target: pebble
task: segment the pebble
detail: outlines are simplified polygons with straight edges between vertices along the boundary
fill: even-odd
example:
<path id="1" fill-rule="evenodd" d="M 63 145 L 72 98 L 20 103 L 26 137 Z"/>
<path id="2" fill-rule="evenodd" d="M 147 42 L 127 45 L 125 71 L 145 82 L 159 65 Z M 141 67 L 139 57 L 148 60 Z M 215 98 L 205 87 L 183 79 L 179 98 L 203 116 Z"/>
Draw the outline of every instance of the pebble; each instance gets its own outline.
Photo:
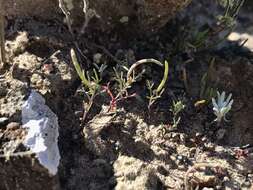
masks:
<path id="1" fill-rule="evenodd" d="M 210 151 L 216 150 L 215 149 L 215 145 L 213 143 L 209 142 L 204 144 L 206 148 Z"/>
<path id="2" fill-rule="evenodd" d="M 0 127 L 6 126 L 6 125 L 8 122 L 8 118 L 6 117 L 1 117 L 0 120 Z"/>
<path id="3" fill-rule="evenodd" d="M 6 128 L 10 130 L 10 129 L 14 130 L 19 128 L 20 126 L 20 124 L 16 122 L 12 122 L 8 124 Z"/>
<path id="4" fill-rule="evenodd" d="M 225 176 L 223 179 L 224 182 L 226 182 L 230 181 L 229 177 Z"/>
<path id="5" fill-rule="evenodd" d="M 0 86 L 0 97 L 2 97 L 6 96 L 6 95 L 8 92 L 6 87 Z"/>
<path id="6" fill-rule="evenodd" d="M 129 22 L 129 17 L 125 16 L 123 16 L 120 20 L 121 23 L 125 23 Z"/>
<path id="7" fill-rule="evenodd" d="M 93 55 L 93 61 L 97 64 L 99 64 L 101 62 L 102 54 L 101 53 L 97 53 Z"/>
<path id="8" fill-rule="evenodd" d="M 221 153 L 227 150 L 224 149 L 224 147 L 220 146 L 216 146 L 215 149 L 216 152 Z"/>
<path id="9" fill-rule="evenodd" d="M 244 187 L 250 187 L 251 185 L 252 184 L 248 181 L 245 181 L 243 184 Z"/>

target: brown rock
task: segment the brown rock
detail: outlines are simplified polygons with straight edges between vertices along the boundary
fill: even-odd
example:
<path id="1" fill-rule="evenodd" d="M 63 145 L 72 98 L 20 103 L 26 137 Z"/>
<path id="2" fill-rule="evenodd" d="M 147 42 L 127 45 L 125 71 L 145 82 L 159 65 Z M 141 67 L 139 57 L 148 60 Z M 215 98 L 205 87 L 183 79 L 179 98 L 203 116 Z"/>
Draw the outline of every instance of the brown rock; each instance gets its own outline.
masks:
<path id="1" fill-rule="evenodd" d="M 41 190 L 47 188 L 45 189 L 52 190 L 58 190 L 59 186 L 58 177 L 48 175 L 48 172 L 37 163 L 36 159 L 31 157 L 31 156 L 26 155 L 28 156 L 19 156 L 14 158 L 10 158 L 10 160 L 6 161 L 5 158 L 0 158 L 0 168 L 1 166 L 0 174 L 0 178 L 2 182 L 0 184 L 0 189 L 25 189 L 30 190 L 34 189 Z"/>
<path id="2" fill-rule="evenodd" d="M 99 29 L 110 29 L 116 26 L 133 31 L 141 31 L 146 33 L 154 31 L 159 28 L 165 25 L 167 21 L 171 18 L 180 10 L 192 1 L 190 0 L 120 0 L 94 0 L 89 2 L 89 8 L 95 12 L 98 18 L 98 25 Z M 61 11 L 58 6 L 58 0 L 18 0 L 20 1 L 12 0 L 0 0 L 0 3 L 7 17 L 21 17 L 34 16 L 39 17 L 45 19 L 50 19 L 55 18 L 60 16 Z M 79 23 L 83 23 L 85 17 L 83 11 L 83 0 L 74 1 L 72 0 L 64 0 L 65 3 L 71 14 L 70 15 L 72 21 Z M 93 25 L 94 22 L 89 22 Z"/>
<path id="3" fill-rule="evenodd" d="M 0 184 L 0 189 L 28 189 L 26 190 L 35 189 L 39 190 L 45 188 L 45 187 L 49 190 L 58 190 L 59 186 L 58 175 L 54 176 L 50 175 L 47 170 L 42 166 L 38 162 L 31 152 L 25 150 L 22 144 L 25 137 L 26 133 L 25 129 L 21 128 L 19 123 L 12 122 L 7 125 L 5 130 L 0 130 L 0 136 L 1 140 L 0 145 L 0 178 L 2 182 Z"/>

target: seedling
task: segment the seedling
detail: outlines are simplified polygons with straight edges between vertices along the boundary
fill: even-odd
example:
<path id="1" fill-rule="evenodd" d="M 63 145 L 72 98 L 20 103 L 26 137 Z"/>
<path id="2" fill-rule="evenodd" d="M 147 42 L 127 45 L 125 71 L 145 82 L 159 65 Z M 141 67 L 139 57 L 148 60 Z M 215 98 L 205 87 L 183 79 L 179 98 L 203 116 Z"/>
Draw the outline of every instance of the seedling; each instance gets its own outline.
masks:
<path id="1" fill-rule="evenodd" d="M 200 100 L 205 100 L 205 102 L 209 102 L 212 98 L 216 96 L 216 93 L 217 89 L 213 86 L 217 85 L 214 83 L 216 83 L 215 79 L 214 68 L 215 59 L 213 58 L 211 61 L 210 65 L 207 72 L 204 74 L 201 80 L 200 93 Z"/>
<path id="2" fill-rule="evenodd" d="M 159 85 L 155 90 L 154 87 L 154 83 L 148 80 L 147 81 L 147 87 L 149 91 L 149 96 L 147 96 L 147 98 L 149 101 L 148 105 L 148 109 L 150 112 L 151 107 L 157 100 L 158 99 L 160 98 L 164 91 L 164 87 L 166 82 L 168 78 L 169 68 L 169 64 L 166 60 L 165 62 L 164 67 L 164 73 L 163 78 Z"/>
<path id="3" fill-rule="evenodd" d="M 213 98 L 212 97 L 213 111 L 216 116 L 216 119 L 213 121 L 216 121 L 218 124 L 219 125 L 223 119 L 227 122 L 226 115 L 231 109 L 233 102 L 232 96 L 231 92 L 229 95 L 225 100 L 225 94 L 224 90 L 221 95 L 217 90 L 217 101 Z"/>
<path id="4" fill-rule="evenodd" d="M 85 70 L 81 68 L 79 63 L 78 62 L 75 52 L 72 48 L 71 51 L 71 56 L 73 64 L 78 75 L 85 89 L 84 91 L 88 99 L 88 103 L 86 104 L 84 104 L 84 113 L 82 119 L 82 123 L 86 119 L 87 115 L 91 108 L 94 102 L 95 97 L 99 94 L 99 89 L 101 88 L 100 84 L 102 73 L 104 70 L 104 66 L 103 65 L 100 67 L 103 67 L 99 69 L 100 73 L 98 73 L 94 68 L 93 71 L 93 76 L 91 76 L 89 72 L 85 72 Z"/>
<path id="5" fill-rule="evenodd" d="M 128 68 L 122 66 L 116 67 L 118 68 L 113 68 L 114 72 L 114 76 L 113 80 L 116 81 L 116 90 L 117 92 L 115 96 L 112 91 L 109 82 L 106 86 L 102 86 L 102 89 L 108 94 L 111 99 L 110 101 L 109 112 L 113 112 L 117 110 L 117 103 L 120 101 L 133 97 L 135 97 L 136 94 L 135 93 L 131 94 L 128 93 L 128 89 L 130 89 L 133 82 L 133 81 L 128 81 L 126 77 L 125 78 L 124 73 L 119 67 L 121 67 L 127 71 L 129 70 Z M 134 82 L 136 79 L 134 76 Z"/>
<path id="6" fill-rule="evenodd" d="M 72 36 L 74 35 L 72 28 L 72 24 L 71 24 L 72 22 L 70 16 L 70 12 L 65 4 L 64 0 L 59 0 L 59 7 L 65 16 L 66 20 L 66 23 L 68 27 L 68 29 Z"/>
<path id="7" fill-rule="evenodd" d="M 117 109 L 117 104 L 118 102 L 129 98 L 137 96 L 136 95 L 136 93 L 134 93 L 130 95 L 129 96 L 128 92 L 123 90 L 123 91 L 120 90 L 116 96 L 114 96 L 110 88 L 110 83 L 108 83 L 107 86 L 102 86 L 102 89 L 110 96 L 111 100 L 110 99 L 110 104 L 108 112 L 115 112 Z"/>
<path id="8" fill-rule="evenodd" d="M 173 123 L 172 127 L 175 128 L 177 128 L 179 123 L 180 123 L 181 119 L 182 118 L 178 115 L 184 110 L 185 106 L 182 101 L 173 101 L 173 104 L 171 109 L 169 110 L 172 112 L 173 116 Z"/>
<path id="9" fill-rule="evenodd" d="M 127 90 L 131 88 L 133 83 L 137 81 L 137 79 L 141 76 L 135 74 L 135 69 L 139 66 L 143 64 L 150 63 L 154 63 L 160 66 L 163 66 L 162 63 L 154 59 L 142 59 L 133 64 L 129 69 L 126 67 L 121 67 L 127 71 L 127 76 L 125 79 L 123 71 L 119 71 L 119 69 L 114 68 L 114 71 L 115 75 L 114 79 L 117 83 L 117 89 L 118 93 L 114 96 L 111 90 L 110 89 L 110 85 L 104 86 L 102 87 L 106 93 L 110 96 L 111 100 L 110 103 L 110 107 L 109 111 L 115 111 L 117 107 L 117 103 L 122 100 L 137 96 L 136 95 L 136 93 L 130 94 L 129 94 Z M 158 87 L 154 90 L 153 89 L 153 85 L 149 85 L 147 84 L 149 90 L 150 96 L 148 96 L 149 102 L 149 110 L 151 106 L 151 105 L 160 97 L 164 90 L 164 86 L 166 82 L 168 74 L 168 62 L 165 62 L 165 65 L 164 76 Z"/>
<path id="10" fill-rule="evenodd" d="M 208 40 L 212 39 L 213 36 L 216 36 L 222 32 L 224 32 L 224 35 L 222 39 L 217 41 L 213 43 L 213 39 L 211 44 L 207 47 L 213 47 L 219 44 L 226 39 L 228 35 L 232 32 L 236 24 L 236 18 L 238 14 L 240 9 L 244 3 L 245 0 L 219 0 L 219 2 L 224 8 L 225 6 L 225 11 L 223 15 L 217 16 L 217 22 L 214 26 L 209 27 L 202 31 L 197 31 L 190 43 L 187 43 L 189 47 L 194 49 L 195 50 L 205 47 Z"/>

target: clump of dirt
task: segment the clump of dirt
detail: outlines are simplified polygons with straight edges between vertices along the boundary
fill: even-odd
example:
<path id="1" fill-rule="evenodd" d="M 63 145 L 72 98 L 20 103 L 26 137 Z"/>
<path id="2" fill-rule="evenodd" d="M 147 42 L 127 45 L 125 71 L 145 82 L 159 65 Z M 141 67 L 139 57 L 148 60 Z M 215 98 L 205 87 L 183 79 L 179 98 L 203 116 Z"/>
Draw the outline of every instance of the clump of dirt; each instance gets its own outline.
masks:
<path id="1" fill-rule="evenodd" d="M 68 11 L 72 24 L 78 25 L 80 26 L 94 17 L 93 22 L 90 22 L 96 29 L 101 31 L 106 30 L 111 31 L 114 27 L 123 28 L 129 32 L 133 31 L 140 34 L 153 32 L 165 25 L 168 20 L 175 16 L 175 14 L 188 5 L 192 0 L 173 0 L 141 1 L 132 1 L 124 0 L 120 1 L 110 0 L 111 1 L 106 0 L 101 2 L 100 0 L 86 1 L 79 0 L 75 1 L 71 0 L 62 0 L 62 3 Z M 0 3 L 3 5 L 0 7 L 2 12 L 9 18 L 28 17 L 36 17 L 42 19 L 49 20 L 54 18 L 62 19 L 61 15 L 61 11 L 58 0 L 52 0 L 48 1 L 40 0 L 24 0 L 16 2 L 12 0 L 6 0 Z M 84 5 L 85 6 L 86 16 L 84 15 L 83 10 Z"/>
<path id="2" fill-rule="evenodd" d="M 52 176 L 49 176 L 47 170 L 41 166 L 37 160 L 33 155 L 33 154 L 28 152 L 22 144 L 24 140 L 27 133 L 25 129 L 21 128 L 21 124 L 16 122 L 11 122 L 5 127 L 0 127 L 0 141 L 1 139 L 0 148 L 1 146 L 0 155 L 0 165 L 1 169 L 0 174 L 0 179 L 3 181 L 0 184 L 0 189 L 29 189 L 33 188 L 40 189 L 45 188 L 40 185 L 42 184 L 46 185 L 51 189 L 57 190 L 59 187 L 58 179 Z"/>
<path id="3" fill-rule="evenodd" d="M 190 136 L 181 132 L 166 131 L 168 126 L 164 125 L 157 126 L 149 125 L 142 119 L 134 114 L 122 111 L 113 115 L 101 113 L 94 118 L 90 123 L 84 127 L 84 139 L 86 148 L 94 155 L 113 164 L 114 171 L 114 175 L 110 181 L 114 179 L 116 183 L 115 189 L 123 189 L 127 187 L 127 189 L 183 189 L 186 183 L 183 179 L 187 178 L 187 184 L 191 184 L 191 186 L 210 187 L 218 189 L 221 187 L 225 188 L 232 187 L 234 189 L 243 187 L 242 181 L 248 180 L 251 181 L 246 175 L 252 172 L 252 160 L 237 160 L 233 148 L 221 146 L 210 142 L 203 136 Z M 187 176 L 187 171 L 190 165 L 194 166 L 204 162 L 204 171 L 197 171 L 193 170 L 194 176 Z M 209 170 L 210 167 L 213 171 Z"/>
<path id="4" fill-rule="evenodd" d="M 147 164 L 148 163 L 143 163 L 142 161 L 133 157 L 123 156 L 120 155 L 116 161 L 114 163 L 114 168 L 117 184 L 115 188 L 116 190 L 125 189 L 134 190 L 134 189 L 138 190 L 145 189 L 163 189 L 162 184 L 159 179 L 156 175 L 154 169 Z"/>
<path id="5" fill-rule="evenodd" d="M 0 101 L 0 113 L 2 117 L 6 117 L 13 121 L 20 121 L 21 119 L 20 117 L 21 107 L 27 94 L 28 94 L 28 90 L 26 84 L 18 80 L 13 79 L 9 79 L 5 80 L 2 79 L 1 85 L 2 89 Z"/>
<path id="6" fill-rule="evenodd" d="M 36 157 L 23 146 L 27 130 L 21 127 L 21 110 L 24 103 L 30 93 L 31 89 L 35 89 L 45 96 L 53 109 L 57 109 L 59 105 L 60 97 L 64 95 L 66 89 L 73 85 L 76 79 L 76 75 L 73 75 L 73 71 L 72 66 L 66 63 L 68 57 L 58 49 L 63 47 L 54 41 L 54 38 L 42 36 L 34 36 L 30 33 L 22 32 L 18 25 L 15 32 L 11 27 L 10 37 L 6 43 L 6 47 L 8 58 L 8 69 L 6 73 L 2 75 L 0 80 L 1 92 L 0 103 L 1 101 L 0 110 L 1 119 L 0 136 L 1 141 L 0 148 L 0 163 L 1 167 L 0 178 L 4 183 L 0 184 L 0 189 L 29 189 L 33 188 L 40 189 L 46 186 L 50 189 L 59 189 L 59 183 L 58 176 L 51 176 L 45 168 L 41 166 Z M 42 53 L 43 47 L 45 51 Z"/>
<path id="7" fill-rule="evenodd" d="M 253 105 L 252 101 L 253 95 L 252 88 L 253 90 L 253 64 L 248 60 L 243 58 L 232 61 L 232 65 L 225 64 L 224 66 L 218 66 L 218 75 L 220 78 L 220 83 L 222 87 L 228 91 L 232 92 L 235 100 L 233 112 L 233 116 L 231 119 L 232 126 L 225 138 L 227 139 L 226 143 L 233 146 L 238 146 L 248 144 L 252 144 L 253 142 L 252 136 L 253 132 L 252 126 L 250 127 L 253 123 L 253 119 L 251 116 L 253 113 Z"/>

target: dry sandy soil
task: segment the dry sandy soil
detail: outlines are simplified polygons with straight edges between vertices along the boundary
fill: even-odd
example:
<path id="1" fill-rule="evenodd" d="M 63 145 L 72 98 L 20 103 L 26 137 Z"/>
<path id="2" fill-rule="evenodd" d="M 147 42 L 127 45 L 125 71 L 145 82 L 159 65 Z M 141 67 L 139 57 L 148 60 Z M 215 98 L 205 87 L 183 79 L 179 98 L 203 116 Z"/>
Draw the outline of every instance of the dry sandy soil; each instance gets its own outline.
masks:
<path id="1" fill-rule="evenodd" d="M 161 61 L 171 59 L 169 75 L 163 95 L 149 111 L 147 107 L 147 89 L 145 85 L 147 79 L 157 82 L 162 78 L 162 72 L 160 68 L 152 65 L 147 66 L 144 76 L 128 91 L 138 94 L 136 98 L 132 98 L 119 102 L 117 111 L 110 113 L 106 111 L 111 100 L 105 93 L 98 96 L 83 125 L 80 120 L 82 116 L 84 95 L 80 92 L 81 83 L 72 65 L 69 52 L 75 45 L 66 25 L 57 19 L 42 20 L 30 17 L 23 19 L 8 19 L 6 25 L 6 47 L 9 58 L 9 72 L 0 78 L 0 115 L 9 119 L 0 123 L 0 146 L 1 150 L 15 145 L 17 150 L 25 150 L 22 146 L 11 142 L 22 139 L 26 133 L 19 126 L 21 122 L 20 113 L 20 108 L 31 89 L 35 89 L 45 97 L 47 104 L 58 116 L 60 129 L 59 145 L 61 158 L 57 179 L 36 180 L 42 168 L 32 170 L 29 178 L 25 177 L 31 163 L 30 157 L 20 161 L 18 157 L 7 161 L 2 157 L 0 164 L 4 169 L 0 171 L 0 189 L 23 189 L 30 190 L 53 186 L 65 190 L 142 190 L 193 189 L 246 190 L 250 189 L 253 183 L 253 53 L 252 45 L 253 27 L 252 7 L 245 6 L 239 14 L 237 27 L 234 31 L 235 37 L 229 36 L 230 41 L 225 41 L 217 46 L 194 50 L 186 48 L 197 28 L 204 24 L 211 25 L 220 10 L 206 1 L 200 3 L 195 1 L 189 7 L 156 33 L 148 37 L 138 38 L 123 36 L 114 31 L 108 34 L 97 31 L 85 34 L 78 40 L 78 45 L 85 57 L 79 56 L 80 63 L 88 70 L 92 70 L 93 56 L 98 53 L 102 55 L 100 62 L 108 65 L 102 84 L 112 81 L 113 67 L 118 64 L 115 59 L 129 66 L 139 59 L 146 58 L 155 58 Z M 200 100 L 201 79 L 206 72 L 211 70 L 211 76 L 208 85 L 221 91 L 233 94 L 234 103 L 231 111 L 228 115 L 229 122 L 224 122 L 219 126 L 213 121 L 215 117 L 212 111 L 211 103 L 195 106 L 196 101 Z M 177 99 L 182 100 L 186 107 L 181 114 L 181 121 L 177 128 L 172 128 L 172 115 L 170 111 L 172 101 Z M 246 32 L 249 39 L 243 47 L 237 39 L 245 37 Z M 215 58 L 214 64 L 211 69 L 210 62 Z M 112 82 L 112 90 L 117 86 Z M 186 71 L 187 81 L 183 76 Z"/>

